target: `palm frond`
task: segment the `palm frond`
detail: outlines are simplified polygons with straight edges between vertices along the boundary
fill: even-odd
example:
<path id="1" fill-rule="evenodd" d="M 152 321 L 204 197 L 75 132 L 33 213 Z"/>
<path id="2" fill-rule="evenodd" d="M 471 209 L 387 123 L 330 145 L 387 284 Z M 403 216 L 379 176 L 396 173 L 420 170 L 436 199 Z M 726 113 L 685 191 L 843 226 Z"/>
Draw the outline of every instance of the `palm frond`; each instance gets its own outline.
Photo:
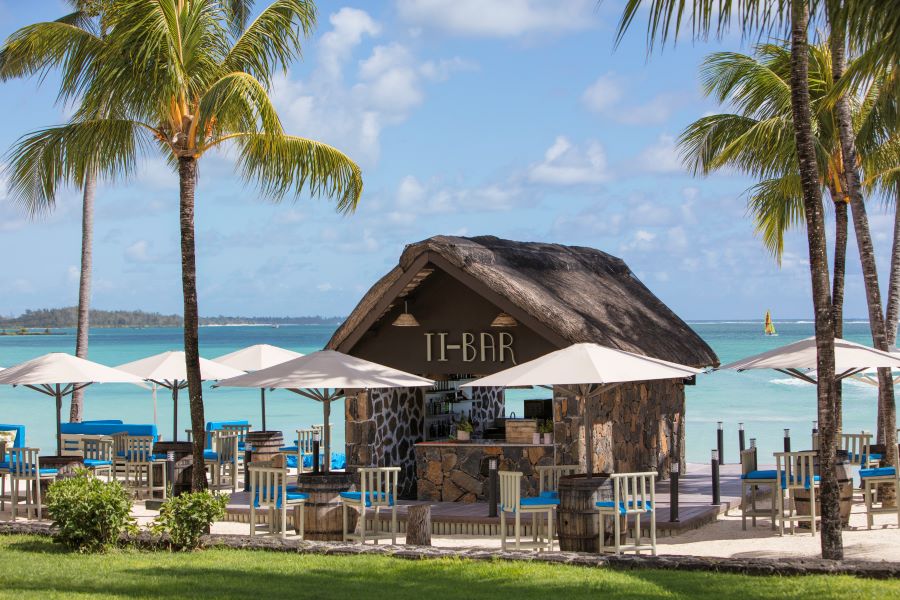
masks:
<path id="1" fill-rule="evenodd" d="M 762 180 L 748 190 L 748 213 L 754 221 L 756 232 L 760 235 L 765 246 L 780 264 L 784 249 L 784 236 L 787 231 L 804 223 L 805 215 L 803 204 L 802 185 L 799 172 L 786 174 L 781 177 Z"/>
<path id="2" fill-rule="evenodd" d="M 327 197 L 336 200 L 336 209 L 343 213 L 353 213 L 362 194 L 363 182 L 360 168 L 347 156 L 333 147 L 316 141 L 298 137 L 257 134 L 245 134 L 235 137 L 240 149 L 239 161 L 244 179 L 257 185 L 263 194 L 275 200 L 280 200 L 290 194 L 297 196 L 305 190 L 314 197 Z"/>
<path id="3" fill-rule="evenodd" d="M 239 35 L 244 29 L 251 15 L 254 0 L 224 0 L 224 8 L 230 28 L 235 35 Z"/>
<path id="4" fill-rule="evenodd" d="M 226 75 L 212 85 L 200 100 L 197 118 L 198 122 L 197 131 L 202 138 L 196 141 L 196 147 L 202 147 L 205 139 L 214 139 L 231 132 L 254 132 L 261 131 L 271 135 L 279 135 L 283 133 L 281 124 L 275 108 L 262 84 L 247 72 L 234 72 Z"/>
<path id="5" fill-rule="evenodd" d="M 78 94 L 86 85 L 91 67 L 104 49 L 104 41 L 84 25 L 85 17 L 82 13 L 73 13 L 57 21 L 36 23 L 19 29 L 8 38 L 0 51 L 0 80 L 36 75 L 43 79 L 51 69 L 59 67 L 62 72 L 59 99 L 64 101 Z"/>
<path id="6" fill-rule="evenodd" d="M 316 8 L 312 0 L 276 0 L 259 15 L 240 36 L 231 49 L 225 61 L 225 67 L 232 71 L 243 70 L 252 74 L 268 87 L 271 75 L 277 70 L 285 70 L 288 64 L 301 54 L 301 36 L 306 37 L 310 35 L 316 24 Z"/>
<path id="7" fill-rule="evenodd" d="M 94 173 L 111 180 L 130 176 L 134 171 L 138 159 L 144 154 L 152 139 L 150 131 L 144 125 L 128 120 L 98 119 L 89 121 L 75 122 L 36 131 L 21 138 L 12 147 L 6 155 L 9 196 L 15 202 L 24 206 L 29 213 L 38 214 L 51 210 L 54 206 L 58 188 L 67 184 L 82 186 L 87 173 Z"/>

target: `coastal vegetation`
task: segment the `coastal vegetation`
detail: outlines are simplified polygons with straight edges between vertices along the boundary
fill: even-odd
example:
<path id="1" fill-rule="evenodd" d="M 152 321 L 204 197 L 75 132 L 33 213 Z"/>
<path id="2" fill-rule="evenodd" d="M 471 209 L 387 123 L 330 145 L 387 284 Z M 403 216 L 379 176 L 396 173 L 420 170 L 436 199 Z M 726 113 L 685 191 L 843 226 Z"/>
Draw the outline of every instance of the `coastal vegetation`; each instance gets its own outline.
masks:
<path id="1" fill-rule="evenodd" d="M 148 598 L 200 597 L 241 599 L 263 595 L 268 598 L 314 598 L 342 600 L 353 597 L 399 600 L 427 597 L 485 599 L 501 598 L 544 599 L 550 592 L 571 599 L 619 598 L 652 599 L 691 598 L 721 599 L 739 594 L 743 598 L 886 598 L 900 595 L 900 581 L 876 580 L 842 576 L 762 577 L 691 571 L 589 568 L 550 563 L 490 561 L 470 561 L 455 559 L 409 560 L 379 556 L 328 556 L 246 550 L 213 549 L 191 553 L 145 552 L 125 549 L 98 555 L 85 555 L 69 552 L 45 538 L 30 536 L 1 536 L 0 550 L 5 572 L 3 590 L 21 599 L 70 597 L 89 598 L 129 597 Z"/>
<path id="2" fill-rule="evenodd" d="M 256 185 L 262 195 L 276 201 L 304 194 L 333 199 L 340 213 L 354 212 L 363 190 L 361 169 L 346 155 L 325 143 L 286 134 L 269 95 L 275 74 L 286 70 L 301 53 L 301 43 L 316 27 L 316 7 L 310 0 L 274 0 L 251 21 L 252 0 L 217 2 L 206 0 L 115 0 L 103 11 L 103 23 L 108 34 L 100 45 L 89 42 L 67 29 L 41 40 L 63 56 L 65 65 L 80 61 L 86 63 L 70 86 L 80 103 L 70 122 L 25 136 L 11 151 L 10 186 L 51 204 L 60 185 L 83 182 L 86 172 L 111 180 L 131 176 L 145 155 L 156 149 L 179 176 L 179 221 L 184 309 L 184 344 L 193 439 L 193 489 L 205 489 L 203 428 L 205 423 L 199 360 L 199 326 L 194 213 L 199 161 L 210 151 L 232 149 L 243 180 Z"/>
<path id="3" fill-rule="evenodd" d="M 791 168 L 796 168 L 806 231 L 817 344 L 817 406 L 819 430 L 819 462 L 821 477 L 821 544 L 823 558 L 843 559 L 838 483 L 834 471 L 837 433 L 834 341 L 835 337 L 834 301 L 830 282 L 822 188 L 821 154 L 816 143 L 816 130 L 810 86 L 810 20 L 827 25 L 832 61 L 831 75 L 837 91 L 828 98 L 833 106 L 847 193 L 859 250 L 874 346 L 887 351 L 887 335 L 862 187 L 850 105 L 851 87 L 847 82 L 860 82 L 890 74 L 900 59 L 900 36 L 896 36 L 897 9 L 887 10 L 878 0 L 794 0 L 775 2 L 768 0 L 745 0 L 734 3 L 715 0 L 627 0 L 619 25 L 618 40 L 622 38 L 639 14 L 647 20 L 646 32 L 648 52 L 675 40 L 688 22 L 695 40 L 726 33 L 733 25 L 746 36 L 783 36 L 789 40 L 789 58 L 786 65 L 794 153 Z M 884 444 L 890 448 L 896 446 L 894 395 L 889 370 L 879 370 L 879 426 Z M 866 59 L 845 77 L 847 48 Z M 886 123 L 896 135 L 897 119 Z M 762 91 L 750 88 L 745 93 L 764 95 Z M 890 453 L 888 463 L 893 463 L 894 455 Z"/>
<path id="4" fill-rule="evenodd" d="M 183 318 L 179 315 L 140 311 L 91 309 L 90 314 L 91 326 L 97 328 L 176 327 L 183 327 Z M 65 307 L 61 308 L 28 310 L 17 316 L 5 318 L 0 317 L 0 329 L 15 331 L 21 329 L 71 328 L 76 326 L 78 319 L 78 307 Z M 342 321 L 342 317 L 305 316 L 298 317 L 277 316 L 223 316 L 199 317 L 200 326 L 251 324 L 274 325 L 337 325 Z"/>

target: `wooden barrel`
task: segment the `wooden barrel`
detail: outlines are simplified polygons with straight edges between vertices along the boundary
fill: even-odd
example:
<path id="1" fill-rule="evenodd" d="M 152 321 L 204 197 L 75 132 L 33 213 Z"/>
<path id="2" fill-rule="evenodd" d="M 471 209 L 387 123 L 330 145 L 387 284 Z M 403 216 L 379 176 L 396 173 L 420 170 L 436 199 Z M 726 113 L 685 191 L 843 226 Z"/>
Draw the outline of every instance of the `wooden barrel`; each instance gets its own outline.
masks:
<path id="1" fill-rule="evenodd" d="M 612 499 L 612 486 L 608 474 L 595 474 L 589 480 L 584 474 L 561 476 L 558 486 L 560 504 L 558 508 L 558 521 L 557 526 L 561 551 L 598 552 L 599 546 L 598 515 L 595 502 Z"/>
<path id="2" fill-rule="evenodd" d="M 350 491 L 354 486 L 354 477 L 352 473 L 338 472 L 314 474 L 309 473 L 298 476 L 298 491 L 310 495 L 305 504 L 305 537 L 310 540 L 325 541 L 341 541 L 343 536 L 342 519 L 342 507 L 339 496 L 341 492 Z M 357 521 L 357 514 L 355 510 L 348 510 L 348 522 L 349 532 L 355 530 Z"/>
<path id="3" fill-rule="evenodd" d="M 255 431 L 251 430 L 246 435 L 245 442 L 252 450 L 252 462 L 272 460 L 276 454 L 279 454 L 279 448 L 284 447 L 283 433 L 280 431 Z"/>
<path id="4" fill-rule="evenodd" d="M 838 456 L 834 467 L 839 489 L 839 503 L 842 526 L 847 527 L 849 523 L 853 500 L 853 482 L 850 462 L 846 457 Z M 794 498 L 795 507 L 798 515 L 810 515 L 810 495 L 808 490 L 796 490 Z M 821 514 L 821 496 L 817 489 L 815 512 L 818 518 Z M 809 528 L 809 521 L 797 523 L 800 528 Z M 818 470 L 818 460 L 816 460 L 816 470 Z"/>
<path id="5" fill-rule="evenodd" d="M 169 482 L 172 486 L 173 490 L 173 495 L 177 496 L 191 491 L 191 482 L 193 467 L 192 442 L 187 442 L 183 441 L 175 442 L 170 441 L 168 442 L 155 442 L 153 452 L 157 454 L 166 454 L 173 451 L 175 460 L 173 481 Z"/>

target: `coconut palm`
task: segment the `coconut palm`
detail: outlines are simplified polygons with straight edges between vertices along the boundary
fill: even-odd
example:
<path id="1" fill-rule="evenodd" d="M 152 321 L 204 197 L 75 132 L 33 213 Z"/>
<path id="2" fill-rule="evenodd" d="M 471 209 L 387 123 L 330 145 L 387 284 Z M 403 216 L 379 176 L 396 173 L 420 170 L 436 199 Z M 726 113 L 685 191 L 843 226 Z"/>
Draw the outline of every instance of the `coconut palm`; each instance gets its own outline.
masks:
<path id="1" fill-rule="evenodd" d="M 69 0 L 74 11 L 55 21 L 38 23 L 24 27 L 13 33 L 0 49 L 0 80 L 35 75 L 43 76 L 51 69 L 62 68 L 59 99 L 64 102 L 72 100 L 104 43 L 105 29 L 103 15 L 107 6 L 113 0 Z M 82 228 L 81 261 L 77 313 L 75 355 L 87 359 L 89 338 L 90 302 L 92 274 L 92 247 L 94 206 L 97 180 L 95 171 L 90 169 L 85 172 L 83 180 L 78 182 L 82 190 Z M 18 196 L 32 216 L 54 209 L 52 198 L 25 194 Z M 82 421 L 84 388 L 79 388 L 73 393 L 70 410 L 70 422 Z"/>
<path id="2" fill-rule="evenodd" d="M 179 205 L 184 311 L 184 339 L 193 441 L 193 489 L 206 487 L 203 465 L 204 415 L 199 366 L 194 210 L 198 163 L 210 150 L 233 147 L 242 179 L 257 185 L 263 195 L 275 200 L 304 192 L 335 199 L 338 212 L 353 212 L 362 192 L 362 179 L 359 167 L 339 150 L 319 142 L 286 134 L 268 94 L 274 74 L 300 55 L 301 41 L 315 26 L 316 12 L 311 0 L 275 0 L 250 22 L 247 18 L 250 1 L 180 0 L 115 0 L 107 15 L 110 32 L 102 55 L 85 85 L 81 109 L 73 122 L 38 132 L 17 147 L 12 167 L 13 185 L 36 190 L 51 198 L 60 182 L 78 178 L 85 171 L 89 148 L 96 157 L 97 172 L 103 176 L 129 174 L 141 157 L 155 147 L 179 173 Z M 91 118 L 109 99 L 115 99 L 109 117 Z"/>
<path id="3" fill-rule="evenodd" d="M 834 415 L 834 324 L 832 299 L 830 287 L 819 169 L 814 135 L 808 72 L 809 64 L 809 33 L 810 3 L 817 4 L 816 0 L 741 0 L 737 2 L 724 2 L 716 0 L 628 0 L 620 20 L 618 39 L 620 40 L 644 4 L 649 6 L 647 31 L 648 47 L 651 51 L 656 43 L 676 39 L 684 22 L 690 20 L 694 37 L 706 37 L 712 32 L 719 34 L 726 32 L 734 19 L 742 30 L 748 34 L 767 32 L 777 29 L 790 31 L 790 90 L 795 148 L 798 161 L 808 245 L 817 345 L 817 364 L 818 374 L 817 404 L 820 429 L 820 448 L 822 523 L 821 545 L 823 557 L 837 559 L 843 558 L 843 551 L 839 510 L 839 491 L 833 469 L 836 452 L 836 435 Z"/>
<path id="4" fill-rule="evenodd" d="M 759 44 L 753 56 L 729 52 L 714 53 L 705 59 L 700 70 L 705 94 L 734 108 L 736 112 L 706 116 L 689 125 L 678 139 L 683 160 L 695 174 L 705 175 L 724 168 L 734 168 L 762 180 L 748 190 L 748 209 L 765 244 L 779 262 L 783 253 L 785 232 L 790 228 L 799 226 L 804 220 L 803 201 L 794 142 L 790 88 L 790 51 L 782 45 Z M 820 186 L 828 192 L 835 211 L 835 232 L 832 294 L 835 336 L 841 338 L 848 220 L 846 184 L 835 112 L 827 101 L 834 88 L 832 77 L 831 52 L 827 43 L 809 47 L 809 86 L 815 125 L 815 145 L 820 173 Z M 835 391 L 835 428 L 841 430 L 841 386 L 837 381 Z M 855 108 L 859 122 L 862 107 L 870 103 L 856 103 Z"/>

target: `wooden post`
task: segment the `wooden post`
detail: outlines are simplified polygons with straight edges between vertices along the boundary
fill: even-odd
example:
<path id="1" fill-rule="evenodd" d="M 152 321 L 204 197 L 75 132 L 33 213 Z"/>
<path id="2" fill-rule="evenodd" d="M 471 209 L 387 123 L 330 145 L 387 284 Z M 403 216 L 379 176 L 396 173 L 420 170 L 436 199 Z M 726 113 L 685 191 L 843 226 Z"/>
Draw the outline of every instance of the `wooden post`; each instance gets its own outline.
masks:
<path id="1" fill-rule="evenodd" d="M 427 546 L 431 546 L 431 504 L 415 504 L 408 507 L 406 526 L 406 545 Z"/>

